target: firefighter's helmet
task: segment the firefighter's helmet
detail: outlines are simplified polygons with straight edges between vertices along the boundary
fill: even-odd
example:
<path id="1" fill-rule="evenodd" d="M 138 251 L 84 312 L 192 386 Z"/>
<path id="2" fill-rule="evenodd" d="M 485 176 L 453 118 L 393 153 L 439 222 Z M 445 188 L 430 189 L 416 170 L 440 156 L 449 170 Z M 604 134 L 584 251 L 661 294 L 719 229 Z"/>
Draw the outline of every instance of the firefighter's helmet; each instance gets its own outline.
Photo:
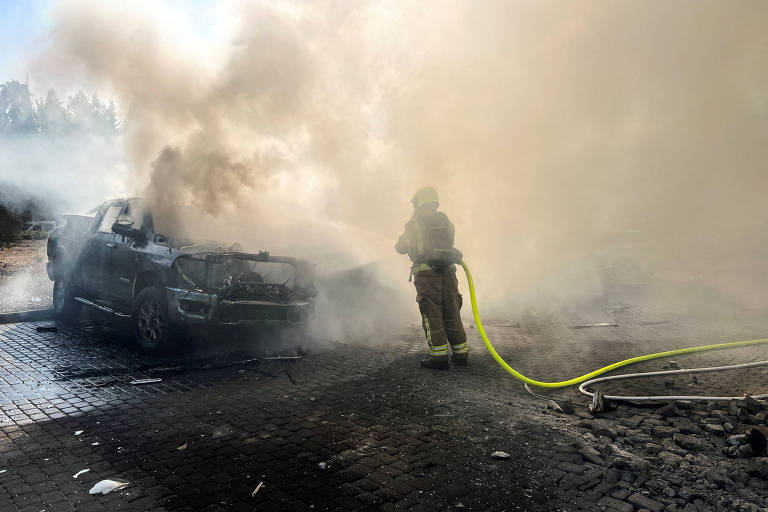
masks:
<path id="1" fill-rule="evenodd" d="M 433 203 L 437 206 L 439 203 L 438 195 L 435 189 L 431 187 L 424 187 L 417 190 L 413 196 L 411 200 L 415 210 L 426 204 Z"/>

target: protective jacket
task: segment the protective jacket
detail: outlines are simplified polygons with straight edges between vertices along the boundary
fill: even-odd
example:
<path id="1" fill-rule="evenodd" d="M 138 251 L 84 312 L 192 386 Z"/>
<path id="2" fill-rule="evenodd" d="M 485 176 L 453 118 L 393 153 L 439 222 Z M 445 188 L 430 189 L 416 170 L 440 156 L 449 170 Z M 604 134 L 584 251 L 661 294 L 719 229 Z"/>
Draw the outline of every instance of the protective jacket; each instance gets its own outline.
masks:
<path id="1" fill-rule="evenodd" d="M 431 203 L 417 208 L 395 246 L 396 251 L 401 254 L 408 254 L 413 263 L 412 270 L 417 295 L 416 299 L 422 318 L 422 325 L 429 348 L 430 358 L 437 361 L 447 361 L 449 354 L 449 346 L 456 359 L 467 359 L 469 349 L 460 314 L 463 300 L 458 290 L 458 283 L 455 272 L 455 263 L 461 260 L 461 253 L 453 247 L 455 228 L 444 213 L 436 211 L 437 204 Z"/>
<path id="2" fill-rule="evenodd" d="M 413 263 L 411 271 L 415 273 L 431 269 L 442 270 L 446 269 L 455 272 L 455 265 L 461 258 L 461 253 L 453 247 L 455 231 L 455 227 L 444 213 L 436 211 L 436 205 L 427 204 L 414 211 L 412 218 L 406 223 L 404 231 L 394 247 L 399 254 L 407 254 Z"/>

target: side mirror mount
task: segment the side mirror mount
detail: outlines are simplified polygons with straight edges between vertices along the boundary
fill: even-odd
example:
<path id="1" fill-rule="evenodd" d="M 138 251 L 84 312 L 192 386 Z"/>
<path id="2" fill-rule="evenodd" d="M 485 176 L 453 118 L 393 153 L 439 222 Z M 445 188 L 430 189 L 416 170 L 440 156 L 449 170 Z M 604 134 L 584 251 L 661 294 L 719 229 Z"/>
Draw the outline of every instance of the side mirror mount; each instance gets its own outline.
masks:
<path id="1" fill-rule="evenodd" d="M 146 235 L 142 230 L 133 228 L 129 225 L 123 223 L 115 222 L 112 226 L 112 231 L 123 236 L 133 240 L 138 243 L 142 243 L 146 241 Z"/>

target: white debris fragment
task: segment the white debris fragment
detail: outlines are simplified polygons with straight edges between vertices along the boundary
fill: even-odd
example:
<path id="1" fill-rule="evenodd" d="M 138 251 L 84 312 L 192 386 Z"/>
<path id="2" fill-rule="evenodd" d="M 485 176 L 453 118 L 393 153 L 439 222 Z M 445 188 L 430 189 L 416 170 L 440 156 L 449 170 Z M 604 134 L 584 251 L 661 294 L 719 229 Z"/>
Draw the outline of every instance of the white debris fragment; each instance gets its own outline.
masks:
<path id="1" fill-rule="evenodd" d="M 136 379 L 131 381 L 130 384 L 133 385 L 140 385 L 154 383 L 162 382 L 162 378 L 146 378 L 144 379 Z"/>
<path id="2" fill-rule="evenodd" d="M 81 435 L 84 431 L 85 430 L 78 430 L 74 432 L 74 435 L 77 436 Z"/>
<path id="3" fill-rule="evenodd" d="M 265 484 L 263 483 L 265 482 L 261 481 L 254 490 L 251 495 L 251 497 L 254 497 L 262 487 Z"/>
<path id="4" fill-rule="evenodd" d="M 182 451 L 186 449 L 187 447 L 187 442 L 186 442 L 181 445 L 177 447 L 178 452 L 179 451 Z"/>
<path id="5" fill-rule="evenodd" d="M 572 327 L 575 329 L 579 329 L 595 327 L 618 327 L 618 324 L 608 323 L 602 322 L 604 323 L 598 323 L 588 324 L 576 325 Z"/>
<path id="6" fill-rule="evenodd" d="M 237 365 L 245 365 L 255 363 L 256 363 L 260 360 L 257 358 L 253 358 L 251 359 L 247 359 L 235 361 L 232 362 L 232 364 Z"/>
<path id="7" fill-rule="evenodd" d="M 321 470 L 325 470 L 328 468 L 328 464 L 325 462 L 319 462 L 318 464 L 318 468 Z"/>
<path id="8" fill-rule="evenodd" d="M 89 494 L 100 494 L 105 495 L 113 491 L 117 490 L 122 489 L 130 485 L 129 482 L 120 480 L 105 479 L 100 481 L 96 484 L 89 490 Z"/>
<path id="9" fill-rule="evenodd" d="M 8 471 L 6 470 L 0 470 L 0 474 L 2 474 Z"/>
<path id="10" fill-rule="evenodd" d="M 79 476 L 90 471 L 90 469 L 84 469 L 77 472 L 77 473 L 73 475 L 73 478 L 77 479 Z"/>
<path id="11" fill-rule="evenodd" d="M 91 446 L 98 446 L 101 444 L 98 442 L 95 442 L 91 443 Z"/>
<path id="12" fill-rule="evenodd" d="M 510 454 L 507 453 L 503 451 L 495 451 L 491 453 L 491 458 L 496 459 L 506 459 L 510 458 Z"/>

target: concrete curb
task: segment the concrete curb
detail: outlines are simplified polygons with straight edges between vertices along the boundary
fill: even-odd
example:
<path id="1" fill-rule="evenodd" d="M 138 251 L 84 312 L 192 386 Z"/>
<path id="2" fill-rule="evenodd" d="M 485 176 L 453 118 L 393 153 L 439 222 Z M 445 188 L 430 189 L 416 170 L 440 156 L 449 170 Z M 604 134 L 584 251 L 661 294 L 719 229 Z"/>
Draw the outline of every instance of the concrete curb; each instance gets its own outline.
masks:
<path id="1" fill-rule="evenodd" d="M 0 314 L 0 324 L 39 321 L 52 320 L 54 317 L 54 313 L 53 309 L 47 309 L 45 310 L 35 310 Z"/>

